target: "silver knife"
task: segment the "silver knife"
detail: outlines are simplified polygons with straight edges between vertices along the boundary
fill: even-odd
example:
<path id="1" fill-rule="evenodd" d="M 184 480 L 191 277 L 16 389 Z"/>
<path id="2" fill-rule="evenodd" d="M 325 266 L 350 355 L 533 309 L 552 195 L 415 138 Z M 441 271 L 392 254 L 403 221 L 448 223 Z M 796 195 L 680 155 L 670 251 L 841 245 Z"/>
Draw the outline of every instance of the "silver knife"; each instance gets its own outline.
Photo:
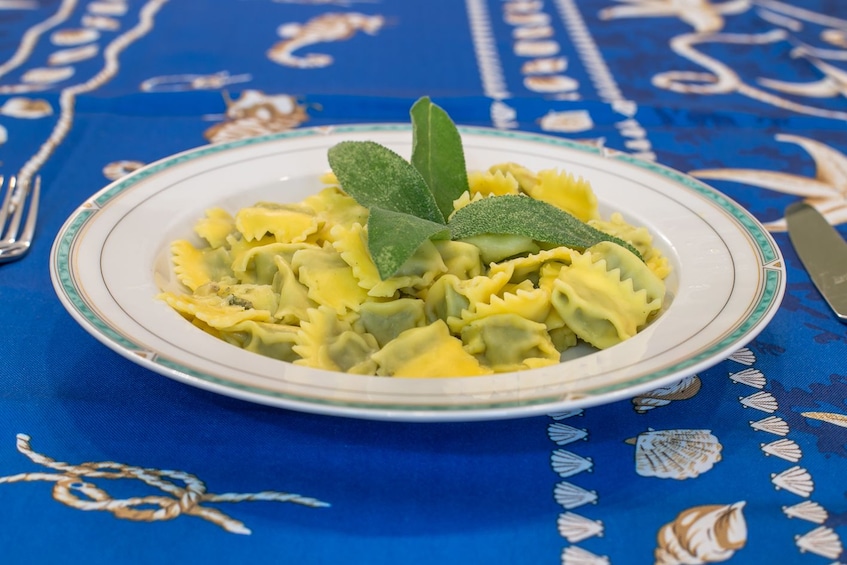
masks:
<path id="1" fill-rule="evenodd" d="M 847 323 L 847 243 L 840 235 L 814 207 L 803 202 L 796 202 L 786 208 L 785 216 L 788 227 L 789 237 L 797 253 L 815 285 L 831 308 L 842 322 Z"/>

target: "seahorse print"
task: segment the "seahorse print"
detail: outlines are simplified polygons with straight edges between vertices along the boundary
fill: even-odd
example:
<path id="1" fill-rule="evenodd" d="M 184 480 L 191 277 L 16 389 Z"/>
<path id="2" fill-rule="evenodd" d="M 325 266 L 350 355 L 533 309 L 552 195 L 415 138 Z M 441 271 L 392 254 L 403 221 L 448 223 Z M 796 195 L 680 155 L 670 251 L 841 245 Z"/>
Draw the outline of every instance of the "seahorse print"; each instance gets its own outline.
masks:
<path id="1" fill-rule="evenodd" d="M 385 19 L 378 15 L 371 16 L 354 12 L 352 13 L 329 13 L 313 18 L 304 24 L 292 23 L 281 25 L 277 33 L 283 38 L 266 52 L 269 59 L 283 66 L 304 69 L 327 67 L 333 63 L 333 57 L 327 54 L 309 53 L 301 56 L 295 55 L 296 51 L 314 44 L 349 40 L 360 31 L 373 36 L 385 25 Z"/>

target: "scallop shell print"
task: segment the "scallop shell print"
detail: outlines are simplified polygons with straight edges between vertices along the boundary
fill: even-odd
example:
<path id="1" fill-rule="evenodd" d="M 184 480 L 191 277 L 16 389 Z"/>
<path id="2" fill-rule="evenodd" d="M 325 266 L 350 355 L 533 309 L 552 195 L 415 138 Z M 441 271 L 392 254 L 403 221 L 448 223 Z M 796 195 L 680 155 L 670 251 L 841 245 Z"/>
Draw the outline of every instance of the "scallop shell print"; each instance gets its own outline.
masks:
<path id="1" fill-rule="evenodd" d="M 744 384 L 751 387 L 761 389 L 766 385 L 766 379 L 759 369 L 749 368 L 738 372 L 730 374 L 729 377 L 732 381 L 740 384 Z"/>
<path id="2" fill-rule="evenodd" d="M 756 357 L 754 353 L 748 348 L 742 348 L 727 358 L 743 365 L 749 366 L 756 362 Z"/>
<path id="3" fill-rule="evenodd" d="M 822 524 L 828 519 L 828 511 L 815 501 L 805 501 L 791 506 L 784 506 L 782 509 L 785 515 L 791 518 L 797 518 L 818 524 Z"/>
<path id="4" fill-rule="evenodd" d="M 798 444 L 792 440 L 784 438 L 767 444 L 761 444 L 762 451 L 767 455 L 772 455 L 788 461 L 796 463 L 802 458 L 802 451 Z"/>
<path id="5" fill-rule="evenodd" d="M 594 465 L 590 458 L 584 458 L 563 449 L 556 449 L 551 456 L 551 463 L 553 470 L 563 478 L 575 475 L 584 471 L 590 470 Z"/>
<path id="6" fill-rule="evenodd" d="M 781 418 L 775 416 L 771 416 L 758 421 L 751 421 L 750 426 L 755 430 L 763 431 L 780 436 L 785 436 L 790 432 L 790 428 L 787 422 Z"/>
<path id="7" fill-rule="evenodd" d="M 609 565 L 611 560 L 606 556 L 599 556 L 584 549 L 577 546 L 569 546 L 563 550 L 561 558 L 562 565 Z"/>
<path id="8" fill-rule="evenodd" d="M 564 481 L 557 484 L 554 490 L 554 498 L 558 504 L 562 505 L 566 509 L 570 510 L 584 505 L 590 503 L 596 503 L 598 497 L 596 491 L 589 491 L 570 483 Z"/>
<path id="9" fill-rule="evenodd" d="M 747 526 L 742 512 L 745 502 L 741 501 L 730 505 L 707 505 L 692 507 L 680 513 L 674 520 L 661 528 L 657 536 L 657 547 L 654 552 L 656 565 L 700 564 L 724 561 L 732 557 L 736 551 L 744 547 L 747 540 Z"/>
<path id="10" fill-rule="evenodd" d="M 594 536 L 602 536 L 604 529 L 603 523 L 598 520 L 592 520 L 571 512 L 566 512 L 559 515 L 557 524 L 560 535 L 572 543 L 577 543 Z"/>
<path id="11" fill-rule="evenodd" d="M 761 391 L 745 397 L 739 398 L 740 403 L 745 407 L 762 411 L 768 413 L 772 413 L 778 410 L 778 403 L 775 397 L 770 392 Z"/>
<path id="12" fill-rule="evenodd" d="M 565 445 L 574 442 L 574 441 L 586 439 L 588 434 L 587 430 L 577 428 L 561 423 L 553 423 L 548 426 L 548 435 L 550 439 L 559 445 Z"/>
<path id="13" fill-rule="evenodd" d="M 795 537 L 795 542 L 798 548 L 803 552 L 810 552 L 829 559 L 837 559 L 843 551 L 843 545 L 839 537 L 833 529 L 825 526 L 820 526 L 804 535 Z"/>
<path id="14" fill-rule="evenodd" d="M 708 430 L 674 429 L 676 430 L 650 431 L 641 434 L 636 438 L 626 441 L 635 444 L 636 451 L 635 455 L 636 471 L 639 475 L 651 477 L 679 479 L 679 480 L 697 477 L 701 474 L 710 470 L 721 458 L 722 445 L 714 435 Z"/>
<path id="15" fill-rule="evenodd" d="M 794 466 L 778 474 L 774 473 L 771 477 L 771 481 L 775 488 L 785 490 L 802 497 L 809 497 L 814 489 L 814 483 L 810 474 L 805 468 L 798 466 Z"/>

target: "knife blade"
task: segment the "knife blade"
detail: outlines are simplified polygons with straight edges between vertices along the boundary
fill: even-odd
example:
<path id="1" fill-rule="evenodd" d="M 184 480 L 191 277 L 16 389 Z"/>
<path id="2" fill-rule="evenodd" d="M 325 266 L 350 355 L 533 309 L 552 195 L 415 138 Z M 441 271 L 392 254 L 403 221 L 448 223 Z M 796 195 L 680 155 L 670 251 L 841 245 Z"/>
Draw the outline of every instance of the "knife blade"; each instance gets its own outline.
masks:
<path id="1" fill-rule="evenodd" d="M 847 243 L 829 222 L 812 206 L 803 202 L 796 202 L 786 208 L 785 216 L 790 240 L 814 284 L 841 322 L 847 323 Z"/>

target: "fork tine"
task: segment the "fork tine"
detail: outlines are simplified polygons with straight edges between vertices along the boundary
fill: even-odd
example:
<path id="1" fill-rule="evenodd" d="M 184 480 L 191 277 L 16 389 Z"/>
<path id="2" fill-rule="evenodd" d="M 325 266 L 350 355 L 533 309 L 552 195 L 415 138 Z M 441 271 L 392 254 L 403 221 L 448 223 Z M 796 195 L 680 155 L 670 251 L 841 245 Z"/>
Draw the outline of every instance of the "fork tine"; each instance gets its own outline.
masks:
<path id="1" fill-rule="evenodd" d="M 7 218 L 9 213 L 11 198 L 14 191 L 15 183 L 15 177 L 10 178 L 10 185 L 6 187 L 7 189 L 4 195 L 2 205 L 0 205 L 0 231 L 6 224 Z M 5 182 L 5 177 L 0 174 L 0 187 L 2 187 Z"/>
<path id="2" fill-rule="evenodd" d="M 26 221 L 23 230 L 20 235 L 20 241 L 28 242 L 33 239 L 38 211 L 41 182 L 40 176 L 36 176 L 35 180 L 31 183 L 28 192 L 30 192 L 29 205 L 29 209 Z M 22 211 L 24 202 L 23 198 L 19 205 Z"/>
<path id="3" fill-rule="evenodd" d="M 21 190 L 17 190 L 17 181 L 15 176 L 10 178 L 9 187 L 4 199 L 3 206 L 3 222 L 7 221 L 6 216 L 11 208 L 13 208 L 11 215 L 8 219 L 8 223 L 7 228 L 2 240 L 4 244 L 10 244 L 16 242 L 18 238 L 17 236 L 20 223 L 23 213 L 23 209 L 25 206 L 27 187 L 23 186 Z"/>

